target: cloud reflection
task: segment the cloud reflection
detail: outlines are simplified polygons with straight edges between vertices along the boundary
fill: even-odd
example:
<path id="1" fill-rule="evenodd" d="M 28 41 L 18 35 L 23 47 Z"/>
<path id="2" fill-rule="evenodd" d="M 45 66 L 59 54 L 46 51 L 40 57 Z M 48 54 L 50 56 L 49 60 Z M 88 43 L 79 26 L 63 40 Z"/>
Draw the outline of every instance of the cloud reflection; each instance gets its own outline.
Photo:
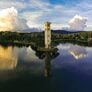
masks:
<path id="1" fill-rule="evenodd" d="M 32 61 L 38 61 L 38 58 L 35 54 L 35 50 L 34 52 L 30 46 L 27 48 L 25 47 L 20 49 L 19 56 L 19 58 L 23 61 L 29 62 Z"/>
<path id="2" fill-rule="evenodd" d="M 15 54 L 13 50 L 13 47 L 10 46 L 10 47 L 5 48 L 1 46 L 0 47 L 0 70 L 4 70 L 11 69 L 15 68 L 17 64 L 17 59 Z"/>
<path id="3" fill-rule="evenodd" d="M 85 48 L 86 47 L 82 47 L 77 45 L 71 45 L 70 50 L 69 48 L 69 53 L 74 56 L 75 59 L 79 59 L 83 58 L 87 56 L 87 52 Z"/>

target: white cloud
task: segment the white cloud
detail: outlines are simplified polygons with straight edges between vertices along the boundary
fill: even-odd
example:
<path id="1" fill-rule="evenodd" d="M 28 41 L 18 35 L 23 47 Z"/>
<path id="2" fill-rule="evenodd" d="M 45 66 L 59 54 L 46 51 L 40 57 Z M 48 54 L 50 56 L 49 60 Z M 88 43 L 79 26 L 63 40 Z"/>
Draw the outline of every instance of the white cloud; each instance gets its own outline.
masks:
<path id="1" fill-rule="evenodd" d="M 27 5 L 22 1 L 10 0 L 0 0 L 0 9 L 3 9 L 8 8 L 13 6 L 14 7 L 18 9 L 21 9 L 26 8 Z"/>
<path id="2" fill-rule="evenodd" d="M 43 12 L 24 12 L 25 13 L 22 13 L 21 17 L 22 15 L 24 19 L 25 18 L 27 21 L 27 25 L 31 28 L 36 27 L 34 28 L 41 27 L 41 25 L 38 21 L 38 20 L 43 14 Z"/>
<path id="3" fill-rule="evenodd" d="M 29 18 L 28 23 L 28 24 L 31 28 L 32 26 L 34 27 L 38 27 L 42 25 L 45 21 L 49 21 L 53 23 L 54 26 L 52 26 L 52 29 L 57 28 L 57 29 L 61 29 L 63 25 L 65 26 L 69 26 L 68 24 L 68 20 L 72 17 L 77 14 L 80 15 L 88 17 L 90 20 L 87 21 L 87 25 L 92 24 L 91 16 L 92 14 L 92 9 L 91 11 L 92 4 L 91 6 L 92 2 L 86 1 L 88 2 L 81 1 L 78 3 L 76 3 L 75 7 L 73 6 L 70 7 L 62 5 L 63 4 L 52 4 L 48 1 L 50 0 L 29 0 L 29 3 L 27 3 L 26 8 L 30 8 L 30 11 L 25 12 L 26 15 L 29 14 L 26 12 L 30 12 L 30 16 L 26 16 L 25 17 L 25 18 Z M 81 24 L 80 26 L 77 24 L 75 25 L 79 27 L 79 29 L 77 28 L 76 30 L 84 30 L 84 29 L 86 25 L 84 22 L 87 20 L 84 20 L 86 19 L 82 20 L 80 24 Z M 85 6 L 87 7 L 82 7 Z M 60 26 L 61 24 L 61 28 Z"/>
<path id="4" fill-rule="evenodd" d="M 0 31 L 7 31 L 18 30 L 22 30 L 27 28 L 26 21 L 26 20 L 18 18 L 18 11 L 13 7 L 9 8 L 0 10 Z"/>
<path id="5" fill-rule="evenodd" d="M 33 27 L 42 27 L 44 22 L 47 21 L 48 21 L 52 22 L 53 26 L 52 24 L 52 29 L 60 29 L 64 26 L 68 26 L 68 20 L 76 14 L 88 17 L 90 20 L 87 21 L 87 25 L 91 25 L 92 23 L 91 17 L 92 13 L 91 7 L 91 3 L 87 2 L 88 3 L 84 2 L 81 2 L 75 5 L 75 7 L 72 6 L 70 7 L 65 6 L 61 4 L 52 4 L 48 1 L 50 0 L 27 0 L 29 1 L 23 0 L 0 0 L 0 9 L 3 9 L 8 8 L 13 6 L 14 7 L 17 9 L 18 9 L 19 12 L 18 17 L 26 19 L 28 21 L 26 21 L 28 26 L 32 28 Z M 80 27 L 80 29 L 83 28 L 83 23 L 82 25 L 81 23 L 82 27 Z M 87 7 L 82 7 L 82 6 L 86 6 Z M 18 21 L 20 20 L 19 18 Z"/>
<path id="6" fill-rule="evenodd" d="M 87 19 L 81 16 L 77 15 L 75 15 L 69 22 L 70 30 L 72 30 L 83 31 L 86 26 Z"/>

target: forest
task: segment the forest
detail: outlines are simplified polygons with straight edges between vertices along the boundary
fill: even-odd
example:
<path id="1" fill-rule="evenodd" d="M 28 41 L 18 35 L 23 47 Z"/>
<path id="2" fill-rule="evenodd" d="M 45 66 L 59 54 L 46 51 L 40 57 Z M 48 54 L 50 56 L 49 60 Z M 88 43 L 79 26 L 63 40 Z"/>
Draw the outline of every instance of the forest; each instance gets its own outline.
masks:
<path id="1" fill-rule="evenodd" d="M 32 32 L 28 33 L 16 32 L 11 32 L 9 31 L 3 32 L 4 31 L 0 32 L 0 43 L 5 43 L 9 44 L 7 43 L 15 44 L 13 43 L 18 44 L 27 44 L 36 43 L 37 45 L 40 44 L 44 44 L 44 32 Z M 53 44 L 54 41 L 57 42 L 55 41 L 59 42 L 57 41 L 69 42 L 73 42 L 73 41 L 77 42 L 77 41 L 82 43 L 83 42 L 87 43 L 89 38 L 91 38 L 92 36 L 92 32 L 87 31 L 83 32 L 85 31 L 81 32 L 73 33 L 64 34 L 52 32 L 51 36 L 52 42 Z"/>

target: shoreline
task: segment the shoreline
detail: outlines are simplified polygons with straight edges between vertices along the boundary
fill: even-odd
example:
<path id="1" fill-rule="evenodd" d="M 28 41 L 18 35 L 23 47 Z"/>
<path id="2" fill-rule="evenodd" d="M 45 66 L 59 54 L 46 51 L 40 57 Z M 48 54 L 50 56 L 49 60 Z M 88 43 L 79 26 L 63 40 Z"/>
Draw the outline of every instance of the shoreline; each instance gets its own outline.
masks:
<path id="1" fill-rule="evenodd" d="M 52 44 L 56 45 L 60 43 L 68 43 L 77 44 L 81 46 L 89 46 L 89 42 L 87 41 L 80 40 L 70 39 L 57 39 L 55 40 L 54 41 L 53 39 Z M 9 41 L 3 41 L 5 42 L 0 41 L 1 46 L 2 45 L 9 46 L 7 45 L 18 46 L 38 46 L 36 42 L 32 42 L 18 41 L 11 41 L 13 42 Z M 91 46 L 92 46 L 92 45 L 91 44 Z"/>

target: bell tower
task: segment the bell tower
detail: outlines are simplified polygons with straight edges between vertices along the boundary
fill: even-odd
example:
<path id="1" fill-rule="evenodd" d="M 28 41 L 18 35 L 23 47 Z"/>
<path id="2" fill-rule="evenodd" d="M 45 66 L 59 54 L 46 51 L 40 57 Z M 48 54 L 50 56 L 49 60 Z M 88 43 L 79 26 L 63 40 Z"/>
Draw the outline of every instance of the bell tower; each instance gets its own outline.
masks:
<path id="1" fill-rule="evenodd" d="M 45 48 L 51 48 L 51 23 L 49 22 L 45 22 L 44 26 L 45 32 Z"/>

